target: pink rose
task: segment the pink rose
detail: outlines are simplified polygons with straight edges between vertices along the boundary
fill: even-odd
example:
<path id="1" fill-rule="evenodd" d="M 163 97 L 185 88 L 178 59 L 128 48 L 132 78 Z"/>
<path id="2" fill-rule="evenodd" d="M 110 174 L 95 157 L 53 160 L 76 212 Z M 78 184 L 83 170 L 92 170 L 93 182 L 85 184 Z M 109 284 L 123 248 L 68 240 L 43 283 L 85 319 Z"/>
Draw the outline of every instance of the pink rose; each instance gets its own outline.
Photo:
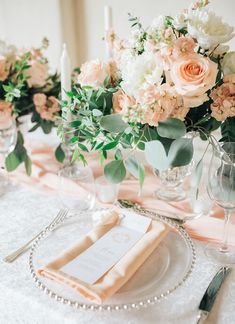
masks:
<path id="1" fill-rule="evenodd" d="M 35 94 L 33 98 L 34 103 L 36 108 L 36 110 L 39 114 L 41 118 L 50 121 L 55 121 L 56 116 L 55 113 L 57 113 L 60 109 L 59 110 L 59 105 L 57 100 L 54 96 L 50 96 L 48 99 L 44 94 Z"/>
<path id="2" fill-rule="evenodd" d="M 198 54 L 193 54 L 186 56 L 180 60 L 173 63 L 171 69 L 171 78 L 175 85 L 175 88 L 178 93 L 185 96 L 199 96 L 203 94 L 214 86 L 216 81 L 217 71 L 217 64 L 213 62 L 208 58 L 202 56 Z"/>
<path id="3" fill-rule="evenodd" d="M 115 113 L 123 113 L 128 110 L 127 109 L 127 108 L 132 106 L 136 104 L 136 102 L 134 98 L 129 96 L 126 94 L 125 94 L 121 89 L 114 93 L 113 98 L 113 109 Z"/>
<path id="4" fill-rule="evenodd" d="M 33 61 L 30 63 L 31 65 L 27 70 L 26 74 L 29 78 L 27 81 L 29 87 L 41 87 L 45 85 L 47 77 L 48 77 L 48 69 L 46 64 L 41 63 L 37 61 Z"/>
<path id="5" fill-rule="evenodd" d="M 12 104 L 4 101 L 0 101 L 0 129 L 5 129 L 11 126 L 13 120 L 12 113 Z"/>
<path id="6" fill-rule="evenodd" d="M 82 86 L 87 86 L 98 87 L 102 86 L 104 82 L 107 77 L 110 77 L 110 69 L 108 64 L 103 63 L 98 60 L 93 60 L 83 64 L 81 67 L 81 72 L 78 77 L 77 82 Z"/>
<path id="7" fill-rule="evenodd" d="M 7 63 L 6 59 L 4 57 L 0 57 L 0 81 L 2 81 L 6 80 L 7 77 L 9 72 L 9 65 Z"/>

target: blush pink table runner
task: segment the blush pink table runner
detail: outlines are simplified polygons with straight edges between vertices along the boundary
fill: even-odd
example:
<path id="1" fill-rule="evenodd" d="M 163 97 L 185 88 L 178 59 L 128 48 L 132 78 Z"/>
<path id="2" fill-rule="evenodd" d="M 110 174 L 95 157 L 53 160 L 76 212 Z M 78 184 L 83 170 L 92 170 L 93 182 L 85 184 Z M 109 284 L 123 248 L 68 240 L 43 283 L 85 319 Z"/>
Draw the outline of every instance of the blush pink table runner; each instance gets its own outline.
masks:
<path id="1" fill-rule="evenodd" d="M 53 148 L 38 143 L 37 147 L 31 149 L 32 163 L 33 161 L 32 174 L 29 178 L 25 173 L 23 166 L 9 176 L 15 182 L 29 186 L 37 190 L 47 191 L 52 193 L 59 189 L 59 178 L 57 175 L 58 170 L 63 166 L 55 160 Z M 157 182 L 156 177 L 149 172 L 147 174 L 143 190 L 141 196 L 138 196 L 139 188 L 138 180 L 131 178 L 127 179 L 120 185 L 119 196 L 120 199 L 127 199 L 139 203 L 142 207 L 167 214 L 181 214 L 182 216 L 187 212 L 183 203 L 179 202 L 175 203 L 169 203 L 157 200 L 153 195 Z M 223 211 L 217 207 L 214 211 L 213 216 L 204 216 L 197 219 L 191 220 L 185 223 L 185 228 L 191 237 L 200 240 L 215 242 L 221 241 L 223 230 Z M 91 154 L 89 158 L 89 165 L 93 171 L 94 177 L 99 177 L 102 173 L 102 169 L 95 155 Z M 231 224 L 230 229 L 230 244 L 235 246 L 235 224 Z"/>

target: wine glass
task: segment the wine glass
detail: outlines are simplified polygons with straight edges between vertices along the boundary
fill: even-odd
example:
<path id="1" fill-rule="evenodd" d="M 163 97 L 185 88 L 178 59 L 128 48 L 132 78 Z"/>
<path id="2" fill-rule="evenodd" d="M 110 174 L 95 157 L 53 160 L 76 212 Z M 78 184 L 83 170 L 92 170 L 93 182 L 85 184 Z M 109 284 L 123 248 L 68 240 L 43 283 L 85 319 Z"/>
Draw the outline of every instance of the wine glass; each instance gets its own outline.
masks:
<path id="1" fill-rule="evenodd" d="M 79 164 L 65 165 L 58 173 L 60 179 L 59 184 L 59 190 L 58 190 L 61 203 L 62 203 L 63 207 L 68 208 L 72 213 L 76 213 L 82 211 L 90 210 L 94 207 L 95 201 L 95 186 L 93 174 L 91 168 L 87 167 L 80 166 Z"/>
<path id="2" fill-rule="evenodd" d="M 209 168 L 208 181 L 207 187 L 210 198 L 215 201 L 217 205 L 218 205 L 224 209 L 224 226 L 223 239 L 221 244 L 209 244 L 206 249 L 206 254 L 216 260 L 223 264 L 235 263 L 235 251 L 230 248 L 228 243 L 230 220 L 232 213 L 235 209 L 235 142 L 227 142 L 225 143 L 220 143 L 214 146 Z"/>
<path id="3" fill-rule="evenodd" d="M 6 192 L 9 185 L 9 179 L 7 171 L 5 170 L 4 163 L 6 156 L 15 148 L 17 136 L 15 120 L 13 119 L 9 119 L 7 123 L 4 123 L 0 122 L 0 175 L 0 196 L 4 194 Z"/>

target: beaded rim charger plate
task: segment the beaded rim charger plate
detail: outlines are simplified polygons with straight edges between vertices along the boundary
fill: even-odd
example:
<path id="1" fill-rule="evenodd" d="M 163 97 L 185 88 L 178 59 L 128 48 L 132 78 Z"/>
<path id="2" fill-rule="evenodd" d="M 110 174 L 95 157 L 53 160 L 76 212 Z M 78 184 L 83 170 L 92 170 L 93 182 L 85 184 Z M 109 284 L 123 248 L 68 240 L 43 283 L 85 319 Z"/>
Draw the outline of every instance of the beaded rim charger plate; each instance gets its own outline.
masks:
<path id="1" fill-rule="evenodd" d="M 155 214 L 146 216 L 167 224 L 172 229 L 161 242 L 155 250 L 127 283 L 112 297 L 108 301 L 101 305 L 90 302 L 68 287 L 37 275 L 36 269 L 46 265 L 50 261 L 58 256 L 61 252 L 71 246 L 90 230 L 92 226 L 92 212 L 81 212 L 76 215 L 70 215 L 53 226 L 45 229 L 32 246 L 29 257 L 29 263 L 31 275 L 37 287 L 50 297 L 61 303 L 71 306 L 78 309 L 97 310 L 125 310 L 136 309 L 150 305 L 158 302 L 172 294 L 185 282 L 193 271 L 196 259 L 196 252 L 192 241 L 183 227 L 175 222 L 161 215 Z"/>

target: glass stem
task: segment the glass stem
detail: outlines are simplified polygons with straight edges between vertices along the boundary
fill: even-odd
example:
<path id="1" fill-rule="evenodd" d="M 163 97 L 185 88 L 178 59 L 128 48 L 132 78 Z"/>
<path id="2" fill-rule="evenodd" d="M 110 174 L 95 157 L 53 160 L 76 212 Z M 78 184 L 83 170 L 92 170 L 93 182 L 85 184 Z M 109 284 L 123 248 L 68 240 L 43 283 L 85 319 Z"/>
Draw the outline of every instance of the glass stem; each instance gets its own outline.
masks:
<path id="1" fill-rule="evenodd" d="M 229 228 L 230 222 L 231 210 L 229 209 L 224 209 L 224 219 L 225 217 L 224 223 L 223 238 L 222 245 L 220 249 L 220 251 L 225 253 L 228 252 L 229 249 L 228 244 L 228 240 Z"/>

